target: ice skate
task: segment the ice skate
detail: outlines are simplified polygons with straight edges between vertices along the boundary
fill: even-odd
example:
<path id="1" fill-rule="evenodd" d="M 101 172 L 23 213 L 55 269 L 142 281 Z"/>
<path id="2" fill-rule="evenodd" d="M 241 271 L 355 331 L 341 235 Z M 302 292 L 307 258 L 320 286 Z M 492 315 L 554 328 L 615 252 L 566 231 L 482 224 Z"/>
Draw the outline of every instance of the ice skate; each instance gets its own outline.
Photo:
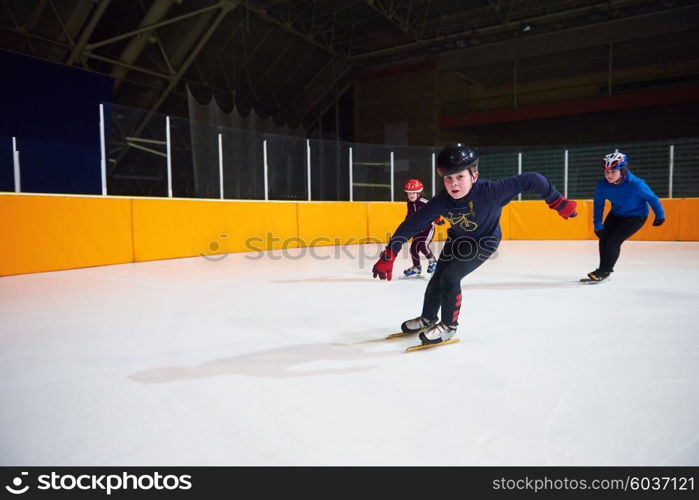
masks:
<path id="1" fill-rule="evenodd" d="M 427 269 L 427 273 L 433 273 L 437 265 L 437 260 L 435 259 L 430 259 Z"/>
<path id="2" fill-rule="evenodd" d="M 404 273 L 405 277 L 419 277 L 421 274 L 421 266 L 414 266 L 404 270 Z"/>
<path id="3" fill-rule="evenodd" d="M 442 322 L 438 322 L 427 329 L 418 335 L 422 343 L 418 345 L 410 347 L 405 351 L 407 352 L 439 346 L 457 342 L 460 340 L 455 337 L 457 329 L 457 325 L 448 326 Z"/>
<path id="4" fill-rule="evenodd" d="M 580 280 L 583 283 L 598 283 L 603 281 L 608 280 L 611 273 L 604 271 L 596 270 L 588 273 L 588 278 L 584 278 Z"/>
<path id="5" fill-rule="evenodd" d="M 422 317 L 418 317 L 413 319 L 403 322 L 401 326 L 401 332 L 396 333 L 392 334 L 387 337 L 389 339 L 394 338 L 401 337 L 418 333 L 421 333 L 434 325 L 438 321 L 436 320 L 431 321 Z"/>

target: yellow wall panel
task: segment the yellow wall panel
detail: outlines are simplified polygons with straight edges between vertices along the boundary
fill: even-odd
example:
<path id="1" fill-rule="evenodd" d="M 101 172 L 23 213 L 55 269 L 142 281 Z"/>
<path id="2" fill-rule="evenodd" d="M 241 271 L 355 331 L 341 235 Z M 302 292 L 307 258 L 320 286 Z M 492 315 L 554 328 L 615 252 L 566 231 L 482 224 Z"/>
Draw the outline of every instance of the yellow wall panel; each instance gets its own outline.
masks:
<path id="1" fill-rule="evenodd" d="M 282 202 L 127 199 L 71 196 L 9 195 L 0 195 L 0 275 L 7 275 L 160 259 L 297 247 L 300 243 L 324 245 L 362 241 L 368 236 L 375 241 L 385 242 L 405 218 L 406 202 Z M 592 222 L 593 201 L 581 199 L 578 203 L 578 217 L 564 221 L 542 201 L 512 202 L 503 209 L 501 224 L 504 239 L 595 239 Z M 699 241 L 699 198 L 662 200 L 668 219 L 660 228 L 651 226 L 654 214 L 633 240 Z M 448 227 L 437 226 L 435 240 L 444 239 Z"/>
<path id="2" fill-rule="evenodd" d="M 241 202 L 226 202 L 225 213 L 226 223 L 228 230 L 224 248 L 229 252 L 246 252 L 298 247 L 298 223 L 297 219 L 298 203 L 292 202 Z"/>
<path id="3" fill-rule="evenodd" d="M 368 235 L 371 240 L 386 243 L 393 234 L 400 223 L 405 219 L 407 212 L 407 207 L 406 203 L 396 202 L 368 202 Z"/>
<path id="4" fill-rule="evenodd" d="M 699 241 L 699 199 L 695 198 L 687 198 L 680 201 L 678 219 L 679 219 L 678 238 L 681 241 Z"/>
<path id="5" fill-rule="evenodd" d="M 134 257 L 136 261 L 141 261 L 220 254 L 226 250 L 220 242 L 218 247 L 212 243 L 222 241 L 220 235 L 228 233 L 224 208 L 225 202 L 164 199 L 160 200 L 148 199 L 133 199 Z"/>
<path id="6" fill-rule="evenodd" d="M 131 223 L 131 200 L 125 199 L 68 196 L 0 195 L 0 276 L 132 262 L 133 258 Z"/>
<path id="7" fill-rule="evenodd" d="M 648 217 L 643 227 L 635 234 L 629 240 L 662 241 L 677 241 L 679 237 L 679 226 L 680 204 L 682 200 L 678 199 L 662 199 L 661 203 L 665 212 L 666 218 L 666 222 L 661 226 L 657 227 L 651 226 L 655 218 L 654 212 L 650 209 Z"/>
<path id="8" fill-rule="evenodd" d="M 524 239 L 528 240 L 555 239 L 566 240 L 575 239 L 583 240 L 588 238 L 590 219 L 587 203 L 579 203 L 577 209 L 578 217 L 565 220 L 559 216 L 555 210 L 550 209 L 544 201 L 533 200 L 531 201 L 515 201 L 510 203 L 510 239 Z"/>
<path id="9" fill-rule="evenodd" d="M 323 246 L 349 244 L 358 244 L 366 241 L 367 235 L 367 203 L 335 202 L 306 202 L 298 204 L 298 235 L 305 246 Z"/>
<path id="10" fill-rule="evenodd" d="M 507 240 L 512 239 L 511 234 L 511 203 L 503 207 L 500 220 L 500 224 L 502 233 L 502 239 Z"/>

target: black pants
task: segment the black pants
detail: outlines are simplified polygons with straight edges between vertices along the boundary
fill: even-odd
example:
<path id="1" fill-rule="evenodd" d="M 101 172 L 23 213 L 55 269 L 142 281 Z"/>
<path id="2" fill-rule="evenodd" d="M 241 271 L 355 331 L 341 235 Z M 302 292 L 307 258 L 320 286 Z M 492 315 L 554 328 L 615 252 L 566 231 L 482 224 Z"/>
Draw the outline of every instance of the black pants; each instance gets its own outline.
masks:
<path id="1" fill-rule="evenodd" d="M 623 242 L 629 238 L 643 226 L 648 217 L 620 217 L 615 215 L 610 212 L 604 221 L 604 228 L 599 236 L 599 250 L 600 258 L 599 271 L 612 273 L 620 254 L 620 249 Z"/>
<path id="2" fill-rule="evenodd" d="M 424 297 L 422 316 L 431 320 L 436 320 L 441 307 L 441 321 L 448 325 L 457 325 L 462 298 L 460 281 L 481 265 L 495 252 L 500 241 L 496 238 L 486 238 L 478 242 L 471 238 L 448 238 L 440 254 L 435 271 L 427 286 Z"/>

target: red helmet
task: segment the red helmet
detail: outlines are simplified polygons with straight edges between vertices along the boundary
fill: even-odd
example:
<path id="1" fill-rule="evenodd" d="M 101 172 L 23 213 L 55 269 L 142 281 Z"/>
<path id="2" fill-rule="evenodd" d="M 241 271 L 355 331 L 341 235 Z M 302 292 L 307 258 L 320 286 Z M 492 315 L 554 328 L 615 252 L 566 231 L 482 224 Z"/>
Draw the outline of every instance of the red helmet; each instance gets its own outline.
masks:
<path id="1" fill-rule="evenodd" d="M 404 188 L 405 193 L 417 193 L 422 192 L 424 188 L 422 182 L 416 179 L 410 179 L 405 183 Z"/>

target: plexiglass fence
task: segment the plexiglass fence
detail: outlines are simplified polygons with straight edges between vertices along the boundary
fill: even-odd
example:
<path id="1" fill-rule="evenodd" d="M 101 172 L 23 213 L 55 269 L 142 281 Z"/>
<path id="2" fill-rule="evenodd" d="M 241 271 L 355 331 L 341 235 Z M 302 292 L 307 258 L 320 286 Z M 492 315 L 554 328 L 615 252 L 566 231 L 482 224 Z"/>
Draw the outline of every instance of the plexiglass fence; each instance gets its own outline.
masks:
<path id="1" fill-rule="evenodd" d="M 424 196 L 428 198 L 441 189 L 441 179 L 435 175 L 434 164 L 438 149 L 431 147 L 376 145 L 314 139 L 227 128 L 170 117 L 118 105 L 104 105 L 104 152 L 100 162 L 95 158 L 91 175 L 99 193 L 98 179 L 103 163 L 108 195 L 221 199 L 393 201 L 404 201 L 403 186 L 408 179 L 420 179 L 425 187 Z M 640 177 L 661 197 L 699 197 L 699 137 L 668 140 L 534 148 L 479 148 L 481 178 L 496 179 L 527 171 L 536 171 L 547 176 L 568 198 L 591 199 L 601 175 L 600 163 L 604 155 L 618 149 L 629 156 L 631 170 Z M 52 186 L 35 178 L 41 170 L 30 164 L 35 141 L 2 136 L 0 143 L 0 191 L 83 193 L 82 189 L 72 190 L 65 180 Z M 537 199 L 533 195 L 523 194 L 520 199 Z M 27 175 L 18 183 L 23 169 Z"/>

